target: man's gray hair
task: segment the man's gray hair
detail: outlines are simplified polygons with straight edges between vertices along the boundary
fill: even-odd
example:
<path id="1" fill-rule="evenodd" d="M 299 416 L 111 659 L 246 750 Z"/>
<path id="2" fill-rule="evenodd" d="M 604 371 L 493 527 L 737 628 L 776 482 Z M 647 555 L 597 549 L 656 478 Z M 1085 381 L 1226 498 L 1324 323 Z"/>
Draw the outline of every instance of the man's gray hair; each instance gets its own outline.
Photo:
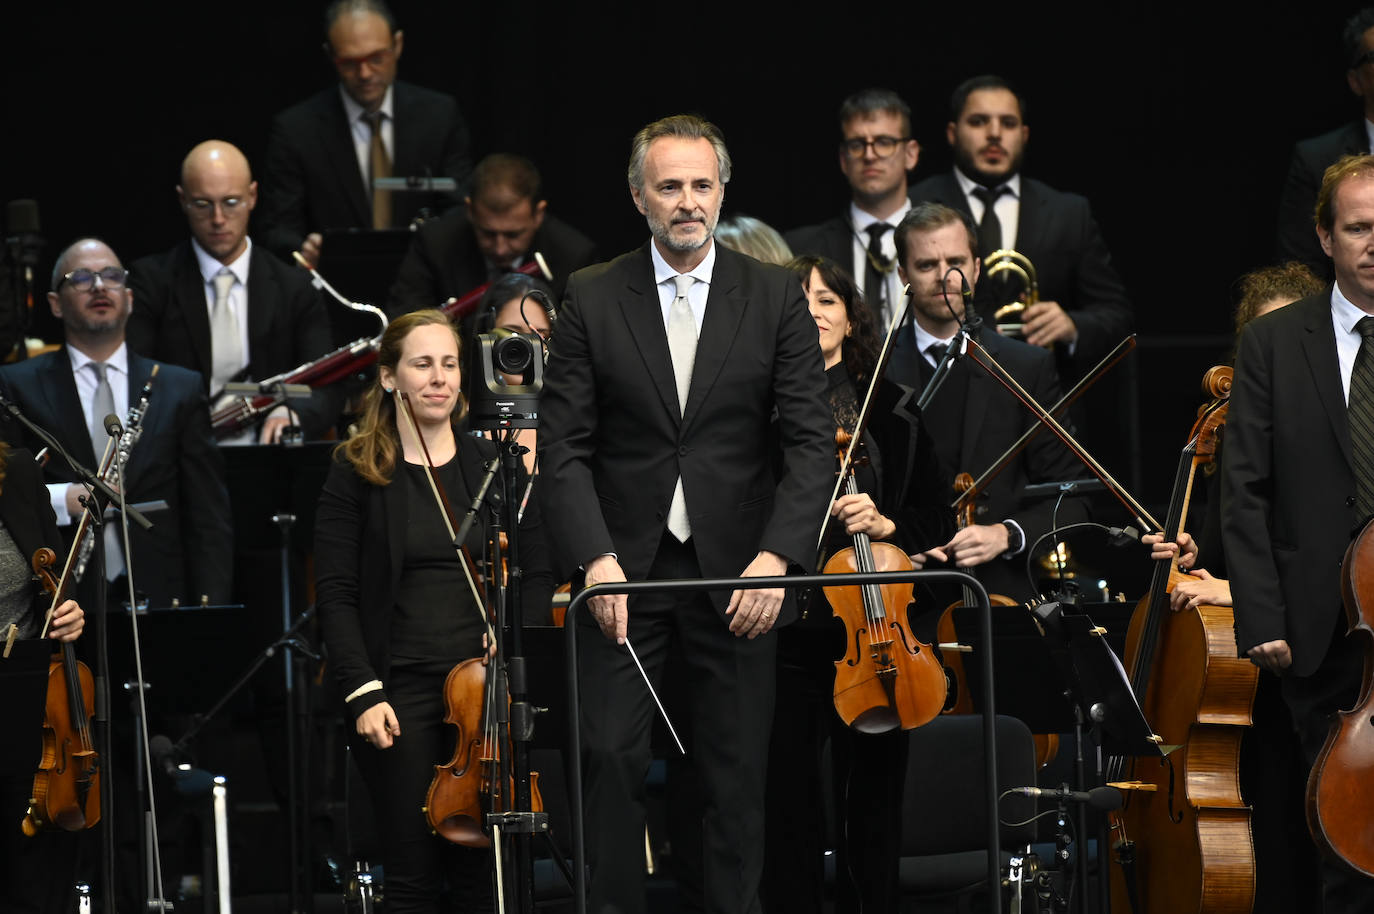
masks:
<path id="1" fill-rule="evenodd" d="M 719 179 L 722 185 L 729 182 L 731 175 L 731 160 L 721 132 L 715 125 L 696 115 L 685 114 L 667 117 L 645 126 L 634 137 L 628 171 L 628 179 L 630 186 L 639 192 L 643 192 L 644 176 L 644 164 L 649 145 L 656 139 L 670 137 L 690 140 L 705 139 L 711 143 L 717 158 Z"/>

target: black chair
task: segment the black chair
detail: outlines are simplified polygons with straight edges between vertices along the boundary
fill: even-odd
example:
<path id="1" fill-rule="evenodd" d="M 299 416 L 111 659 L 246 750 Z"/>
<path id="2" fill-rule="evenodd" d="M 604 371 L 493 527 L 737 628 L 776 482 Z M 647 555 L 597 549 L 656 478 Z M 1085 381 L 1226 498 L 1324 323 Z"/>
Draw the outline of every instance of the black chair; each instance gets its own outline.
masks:
<path id="1" fill-rule="evenodd" d="M 957 899 L 966 905 L 985 895 L 988 863 L 983 734 L 983 718 L 979 715 L 947 715 L 911 732 L 903 801 L 903 826 L 898 880 L 903 900 Z M 999 794 L 1008 788 L 1035 785 L 1035 748 L 1030 730 L 1017 718 L 997 716 L 996 735 Z M 1016 794 L 999 800 L 1001 869 L 1005 873 L 1013 851 L 1023 851 L 1035 837 L 1034 823 L 1009 825 L 1030 819 L 1036 812 L 1034 800 Z"/>

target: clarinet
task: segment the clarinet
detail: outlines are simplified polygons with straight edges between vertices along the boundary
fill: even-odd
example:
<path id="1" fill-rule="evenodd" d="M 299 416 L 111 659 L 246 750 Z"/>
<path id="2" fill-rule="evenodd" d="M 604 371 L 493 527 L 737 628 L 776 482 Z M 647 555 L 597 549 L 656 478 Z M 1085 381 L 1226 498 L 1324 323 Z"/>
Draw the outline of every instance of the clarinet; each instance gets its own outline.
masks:
<path id="1" fill-rule="evenodd" d="M 103 481 L 117 488 L 121 486 L 120 473 L 142 433 L 142 422 L 147 410 L 152 390 L 153 381 L 161 365 L 155 364 L 149 378 L 142 388 L 140 399 L 136 405 L 129 410 L 124 430 L 114 457 L 100 477 Z M 95 538 L 92 534 L 92 528 L 87 528 L 83 538 L 73 574 L 78 582 L 82 580 L 94 549 Z"/>

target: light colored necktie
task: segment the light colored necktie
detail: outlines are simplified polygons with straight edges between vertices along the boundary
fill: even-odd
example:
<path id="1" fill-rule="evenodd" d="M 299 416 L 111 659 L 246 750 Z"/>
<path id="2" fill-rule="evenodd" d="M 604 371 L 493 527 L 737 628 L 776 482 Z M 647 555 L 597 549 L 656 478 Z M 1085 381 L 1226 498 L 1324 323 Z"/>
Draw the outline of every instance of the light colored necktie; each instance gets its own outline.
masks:
<path id="1" fill-rule="evenodd" d="M 97 380 L 92 405 L 92 412 L 88 432 L 90 436 L 95 458 L 98 462 L 110 437 L 104 428 L 104 421 L 107 416 L 115 412 L 115 407 L 112 389 L 108 379 L 106 363 L 93 361 L 88 363 Z"/>
<path id="2" fill-rule="evenodd" d="M 92 416 L 89 430 L 96 460 L 99 461 L 110 438 L 104 427 L 105 417 L 115 413 L 116 408 L 108 375 L 108 367 L 104 362 L 88 362 L 97 382 L 92 403 Z M 117 524 L 108 516 L 103 531 L 105 546 L 105 569 L 107 580 L 113 580 L 125 570 Z"/>
<path id="3" fill-rule="evenodd" d="M 392 201 L 390 191 L 376 189 L 375 179 L 391 177 L 391 162 L 384 143 L 381 130 L 383 113 L 379 111 L 365 115 L 371 129 L 370 156 L 370 175 L 369 186 L 371 193 L 374 229 L 383 229 L 391 227 L 392 217 Z"/>
<path id="4" fill-rule="evenodd" d="M 680 413 L 685 411 L 697 345 L 697 327 L 688 298 L 688 291 L 696 279 L 690 274 L 675 275 L 676 295 L 669 309 L 667 334 L 676 383 Z M 691 533 L 682 481 L 679 475 L 670 507 L 667 526 L 669 531 L 681 542 L 686 542 Z"/>
<path id="5" fill-rule="evenodd" d="M 212 393 L 218 394 L 226 383 L 241 370 L 244 360 L 238 320 L 230 304 L 229 297 L 236 280 L 235 275 L 226 268 L 222 270 L 211 279 L 215 290 L 215 299 L 211 314 L 212 370 Z"/>

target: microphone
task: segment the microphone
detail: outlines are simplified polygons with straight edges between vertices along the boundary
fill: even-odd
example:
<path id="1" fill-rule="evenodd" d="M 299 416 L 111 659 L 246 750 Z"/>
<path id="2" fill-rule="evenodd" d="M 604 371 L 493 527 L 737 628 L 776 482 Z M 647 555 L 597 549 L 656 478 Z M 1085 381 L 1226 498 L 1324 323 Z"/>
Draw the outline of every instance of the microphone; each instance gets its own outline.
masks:
<path id="1" fill-rule="evenodd" d="M 550 337 L 557 319 L 557 311 L 550 297 L 541 290 L 535 289 L 531 289 L 526 295 L 538 301 L 546 313 L 550 327 Z"/>
<path id="2" fill-rule="evenodd" d="M 1012 788 L 1007 792 L 1032 797 L 1052 798 L 1061 802 L 1069 802 L 1084 803 L 1100 811 L 1108 811 L 1120 808 L 1123 803 L 1121 790 L 1110 786 L 1100 786 L 1086 792 L 1070 790 L 1065 784 L 1055 788 L 1022 787 Z"/>
<path id="3" fill-rule="evenodd" d="M 121 438 L 124 432 L 123 427 L 118 417 L 113 413 L 107 414 L 103 421 L 103 425 L 108 435 L 115 438 Z"/>

